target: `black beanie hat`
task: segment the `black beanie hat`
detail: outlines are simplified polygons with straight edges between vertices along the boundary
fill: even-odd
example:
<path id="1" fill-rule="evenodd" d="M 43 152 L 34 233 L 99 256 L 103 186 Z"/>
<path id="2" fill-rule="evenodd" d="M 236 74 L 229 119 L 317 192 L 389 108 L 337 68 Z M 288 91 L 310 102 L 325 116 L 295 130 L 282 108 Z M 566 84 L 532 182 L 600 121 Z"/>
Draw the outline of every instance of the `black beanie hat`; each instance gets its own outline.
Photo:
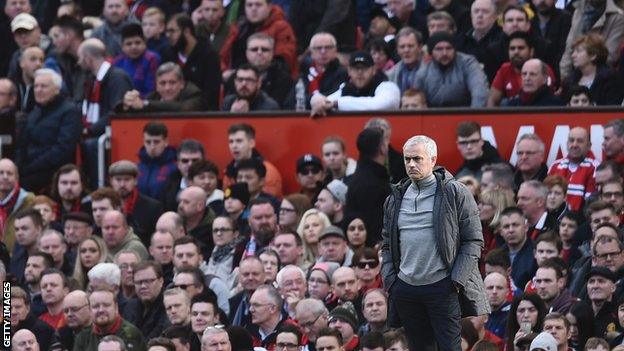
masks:
<path id="1" fill-rule="evenodd" d="M 455 46 L 454 39 L 453 35 L 447 32 L 443 31 L 438 31 L 440 32 L 436 32 L 430 36 L 428 41 L 427 43 L 428 51 L 431 52 L 436 45 L 440 42 L 441 42 L 445 41 L 450 43 L 454 48 Z"/>
<path id="2" fill-rule="evenodd" d="M 250 194 L 248 188 L 248 184 L 242 182 L 240 183 L 236 183 L 232 184 L 225 190 L 224 197 L 226 199 L 230 198 L 234 198 L 240 200 L 246 207 L 250 200 Z"/>

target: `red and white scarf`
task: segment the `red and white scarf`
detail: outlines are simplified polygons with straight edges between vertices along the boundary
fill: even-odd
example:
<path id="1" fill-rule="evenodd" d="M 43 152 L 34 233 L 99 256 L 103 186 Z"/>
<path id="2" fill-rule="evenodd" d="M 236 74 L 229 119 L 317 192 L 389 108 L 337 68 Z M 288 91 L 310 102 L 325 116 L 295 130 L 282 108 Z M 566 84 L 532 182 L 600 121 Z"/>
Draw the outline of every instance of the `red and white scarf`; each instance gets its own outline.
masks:
<path id="1" fill-rule="evenodd" d="M 18 200 L 19 196 L 20 188 L 18 184 L 16 184 L 9 194 L 8 194 L 6 198 L 0 201 L 0 233 L 4 233 L 4 231 L 8 218 L 11 214 Z"/>
<path id="2" fill-rule="evenodd" d="M 83 101 L 82 109 L 83 119 L 84 126 L 88 126 L 98 122 L 100 115 L 101 83 L 111 66 L 110 62 L 104 61 L 100 67 L 94 81 L 90 85 L 89 89 L 85 90 L 85 95 L 86 97 Z"/>

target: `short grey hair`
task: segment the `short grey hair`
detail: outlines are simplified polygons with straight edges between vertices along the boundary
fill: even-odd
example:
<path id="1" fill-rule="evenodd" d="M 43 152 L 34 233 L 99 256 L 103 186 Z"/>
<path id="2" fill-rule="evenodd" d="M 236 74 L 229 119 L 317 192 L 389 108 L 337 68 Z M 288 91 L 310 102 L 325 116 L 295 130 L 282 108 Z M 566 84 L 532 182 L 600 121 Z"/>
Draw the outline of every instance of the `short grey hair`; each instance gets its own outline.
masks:
<path id="1" fill-rule="evenodd" d="M 610 121 L 604 125 L 604 129 L 608 128 L 612 128 L 615 134 L 619 137 L 620 137 L 624 136 L 624 119 L 615 119 Z"/>
<path id="2" fill-rule="evenodd" d="M 390 135 L 391 134 L 392 128 L 390 124 L 387 119 L 382 118 L 378 117 L 376 117 L 367 121 L 364 128 L 365 129 L 373 128 L 377 128 L 381 129 L 386 137 Z M 387 133 L 388 135 L 385 134 Z"/>
<path id="3" fill-rule="evenodd" d="M 546 201 L 546 200 L 548 193 L 548 189 L 546 185 L 545 185 L 541 182 L 537 180 L 529 180 L 522 183 L 521 186 L 526 186 L 532 188 L 536 191 L 536 195 Z"/>
<path id="4" fill-rule="evenodd" d="M 533 133 L 527 133 L 522 135 L 519 139 L 517 144 L 524 140 L 530 140 L 534 141 L 538 143 L 540 152 L 543 153 L 545 152 L 545 145 L 543 141 L 537 134 Z"/>
<path id="5" fill-rule="evenodd" d="M 40 244 L 42 238 L 45 236 L 55 235 L 56 236 L 60 239 L 61 244 L 62 244 L 66 245 L 66 241 L 64 236 L 59 231 L 52 229 L 47 229 L 42 232 L 38 239 L 38 244 Z"/>
<path id="6" fill-rule="evenodd" d="M 51 69 L 47 68 L 42 68 L 37 70 L 36 69 L 34 76 L 36 78 L 40 76 L 44 76 L 46 75 L 51 77 L 53 83 L 57 88 L 61 89 L 63 84 L 63 79 L 61 75 L 55 71 Z"/>
<path id="7" fill-rule="evenodd" d="M 407 147 L 416 145 L 421 144 L 424 146 L 425 150 L 430 157 L 437 157 L 437 146 L 436 142 L 432 139 L 424 135 L 416 135 L 407 140 L 403 145 L 403 149 L 407 148 Z"/>
<path id="8" fill-rule="evenodd" d="M 318 37 L 325 35 L 329 37 L 331 42 L 332 42 L 332 45 L 337 46 L 337 41 L 334 35 L 328 32 L 318 32 L 311 37 L 309 45 L 311 48 L 313 42 L 318 39 Z"/>
<path id="9" fill-rule="evenodd" d="M 295 271 L 299 273 L 304 281 L 306 281 L 306 275 L 304 271 L 299 267 L 291 264 L 284 267 L 280 270 L 279 271 L 276 276 L 276 281 L 278 285 L 281 289 L 283 277 L 286 271 Z"/>
<path id="10" fill-rule="evenodd" d="M 181 67 L 177 64 L 173 62 L 166 62 L 168 63 L 164 63 L 159 66 L 156 72 L 156 78 L 158 78 L 163 75 L 172 72 L 174 72 L 177 78 L 180 80 L 184 81 L 184 76 Z"/>
<path id="11" fill-rule="evenodd" d="M 327 308 L 322 301 L 314 298 L 307 298 L 299 301 L 296 307 L 296 313 L 299 314 L 305 311 L 311 311 L 315 316 L 319 316 L 323 314 L 330 314 Z"/>
<path id="12" fill-rule="evenodd" d="M 406 27 L 401 28 L 395 37 L 395 41 L 398 43 L 399 39 L 402 37 L 408 37 L 406 36 L 414 35 L 416 39 L 418 45 L 423 45 L 423 37 L 421 33 L 417 30 L 415 28 L 408 26 L 404 26 Z M 453 24 L 454 26 L 454 22 L 453 20 Z M 452 21 L 452 16 L 451 19 Z"/>
<path id="13" fill-rule="evenodd" d="M 97 279 L 101 279 L 105 281 L 109 286 L 120 286 L 121 282 L 121 273 L 120 269 L 116 264 L 112 263 L 99 263 L 91 268 L 87 274 L 89 279 L 90 280 Z"/>
<path id="14" fill-rule="evenodd" d="M 118 343 L 120 347 L 120 351 L 126 351 L 126 345 L 123 339 L 116 335 L 107 335 L 100 340 L 98 344 L 106 342 L 116 342 Z"/>
<path id="15" fill-rule="evenodd" d="M 275 43 L 275 39 L 271 36 L 265 33 L 261 32 L 256 32 L 258 33 L 255 33 L 250 36 L 249 37 L 246 42 L 246 46 L 248 47 L 249 43 L 253 40 L 260 40 L 269 42 L 269 44 L 273 49 L 274 51 Z"/>
<path id="16" fill-rule="evenodd" d="M 274 303 L 276 307 L 276 311 L 280 311 L 282 310 L 284 301 L 277 289 L 271 285 L 267 284 L 263 284 L 265 285 L 261 285 L 254 291 L 257 292 L 263 290 L 265 290 L 270 300 Z"/>

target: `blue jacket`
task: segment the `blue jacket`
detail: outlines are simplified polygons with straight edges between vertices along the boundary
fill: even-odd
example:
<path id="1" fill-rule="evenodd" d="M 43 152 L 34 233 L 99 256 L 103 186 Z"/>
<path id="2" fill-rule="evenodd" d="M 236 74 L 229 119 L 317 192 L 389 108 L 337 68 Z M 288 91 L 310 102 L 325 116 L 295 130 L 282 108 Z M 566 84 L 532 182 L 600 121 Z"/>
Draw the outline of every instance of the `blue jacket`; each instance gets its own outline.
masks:
<path id="1" fill-rule="evenodd" d="M 17 141 L 16 162 L 21 174 L 28 174 L 41 173 L 46 176 L 52 174 L 61 166 L 68 163 L 74 162 L 76 147 L 80 137 L 81 129 L 81 117 L 75 106 L 68 100 L 59 96 L 45 106 L 38 105 L 29 115 Z"/>
<path id="2" fill-rule="evenodd" d="M 506 301 L 498 310 L 493 310 L 490 314 L 487 322 L 485 325 L 485 329 L 491 332 L 502 339 L 504 339 L 505 335 L 507 320 L 510 309 L 510 303 Z"/>
<path id="3" fill-rule="evenodd" d="M 164 151 L 159 157 L 151 158 L 147 153 L 144 147 L 140 148 L 139 157 L 140 161 L 138 165 L 139 170 L 138 183 L 138 188 L 141 193 L 155 199 L 159 199 L 162 192 L 170 175 L 177 170 L 176 158 L 177 156 L 175 148 L 167 146 Z"/>
<path id="4" fill-rule="evenodd" d="M 155 90 L 155 81 L 156 71 L 161 62 L 160 55 L 150 50 L 146 50 L 138 59 L 132 59 L 124 54 L 117 56 L 114 61 L 114 66 L 115 66 L 125 71 L 132 80 L 134 86 L 140 93 L 143 98 Z"/>
<path id="5" fill-rule="evenodd" d="M 512 262 L 511 276 L 515 284 L 520 288 L 524 287 L 533 276 L 535 270 L 534 257 L 534 245 L 530 238 L 527 239 L 523 247 L 517 252 L 515 257 Z M 503 247 L 508 253 L 509 249 L 506 244 Z"/>

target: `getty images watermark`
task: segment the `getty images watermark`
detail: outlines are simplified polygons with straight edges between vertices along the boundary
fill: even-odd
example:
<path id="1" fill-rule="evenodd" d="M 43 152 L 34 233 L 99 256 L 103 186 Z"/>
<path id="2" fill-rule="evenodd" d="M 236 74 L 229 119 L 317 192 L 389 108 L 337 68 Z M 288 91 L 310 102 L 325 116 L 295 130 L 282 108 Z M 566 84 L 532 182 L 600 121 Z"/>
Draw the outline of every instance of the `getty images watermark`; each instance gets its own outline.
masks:
<path id="1" fill-rule="evenodd" d="M 2 312 L 3 322 L 3 346 L 7 348 L 11 347 L 11 293 L 11 283 L 4 281 L 3 284 L 3 294 L 2 298 L 3 308 Z"/>

